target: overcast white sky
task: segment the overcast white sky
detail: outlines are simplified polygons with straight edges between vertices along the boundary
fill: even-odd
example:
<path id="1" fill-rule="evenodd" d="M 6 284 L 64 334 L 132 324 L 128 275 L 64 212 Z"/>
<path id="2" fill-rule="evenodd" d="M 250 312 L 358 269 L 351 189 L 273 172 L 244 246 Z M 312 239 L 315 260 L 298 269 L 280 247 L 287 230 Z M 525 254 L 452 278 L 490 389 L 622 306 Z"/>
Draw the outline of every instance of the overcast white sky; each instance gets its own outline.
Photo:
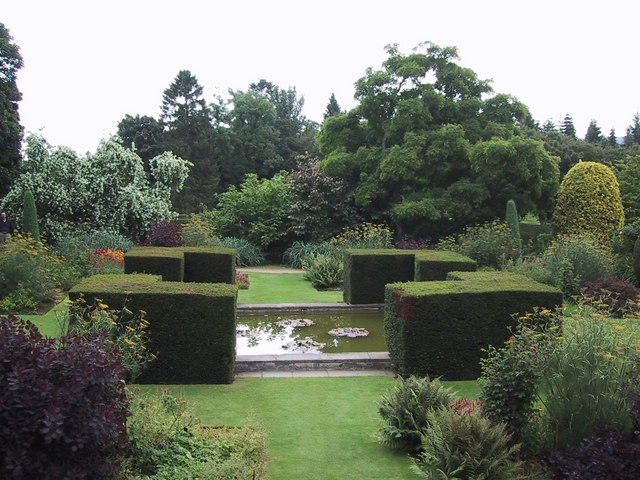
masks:
<path id="1" fill-rule="evenodd" d="M 19 73 L 18 86 L 24 96 L 20 104 L 21 123 L 28 132 L 41 131 L 52 145 L 67 145 L 82 153 L 95 150 L 100 139 L 114 134 L 124 114 L 159 116 L 163 90 L 169 86 L 180 69 L 189 69 L 204 87 L 207 100 L 230 89 L 243 90 L 263 77 L 282 87 L 293 86 L 305 99 L 305 116 L 320 122 L 332 91 L 343 108 L 354 107 L 353 84 L 370 66 L 378 69 L 385 58 L 384 45 L 396 42 L 404 53 L 427 39 L 441 46 L 458 46 L 461 64 L 476 71 L 481 78 L 492 79 L 495 92 L 512 94 L 528 105 L 535 119 L 560 121 L 567 112 L 572 115 L 579 135 L 583 135 L 591 118 L 596 119 L 606 135 L 613 126 L 621 137 L 636 111 L 640 111 L 640 61 L 638 57 L 638 28 L 640 4 L 637 0 L 582 1 L 566 0 L 460 0 L 456 1 L 406 0 L 325 0 L 321 1 L 285 0 L 257 1 L 138 0 L 82 1 L 62 0 L 4 0 L 0 12 L 0 21 L 9 29 L 23 56 L 25 67 Z"/>

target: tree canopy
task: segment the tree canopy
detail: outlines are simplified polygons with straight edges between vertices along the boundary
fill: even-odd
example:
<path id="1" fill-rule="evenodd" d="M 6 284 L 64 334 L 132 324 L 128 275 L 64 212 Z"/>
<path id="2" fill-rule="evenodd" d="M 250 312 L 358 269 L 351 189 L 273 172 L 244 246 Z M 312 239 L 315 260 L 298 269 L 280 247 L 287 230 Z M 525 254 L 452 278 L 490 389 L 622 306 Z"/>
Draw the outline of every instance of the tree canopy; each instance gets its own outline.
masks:
<path id="1" fill-rule="evenodd" d="M 151 184 L 139 156 L 113 139 L 101 142 L 94 154 L 81 157 L 67 147 L 52 148 L 42 136 L 31 135 L 27 138 L 26 159 L 21 165 L 21 172 L 11 189 L 2 202 L 1 209 L 7 209 L 16 219 L 21 209 L 25 191 L 32 191 L 39 217 L 41 233 L 50 241 L 55 242 L 65 235 L 101 229 L 117 232 L 136 239 L 140 238 L 154 221 L 171 219 L 175 217 L 171 204 L 171 194 L 181 188 L 188 174 L 190 163 L 169 153 L 164 153 L 150 160 L 150 172 L 155 181 Z"/>
<path id="2" fill-rule="evenodd" d="M 376 212 L 395 222 L 400 233 L 442 235 L 468 223 L 501 216 L 506 200 L 513 198 L 527 211 L 548 215 L 559 180 L 558 159 L 548 154 L 541 142 L 525 138 L 522 128 L 534 126 L 527 107 L 509 94 L 493 94 L 489 81 L 480 79 L 473 70 L 459 65 L 455 47 L 440 47 L 431 43 L 423 43 L 407 55 L 400 53 L 396 46 L 387 46 L 388 57 L 379 70 L 369 69 L 356 83 L 356 98 L 360 104 L 350 111 L 326 118 L 317 139 L 320 150 L 324 157 L 321 167 L 325 173 L 343 178 L 354 187 L 356 203 L 373 218 Z"/>
<path id="3" fill-rule="evenodd" d="M 7 193 L 21 159 L 21 150 L 23 130 L 20 121 L 18 110 L 18 102 L 23 98 L 18 89 L 16 79 L 18 70 L 23 67 L 23 60 L 19 52 L 19 47 L 13 43 L 13 38 L 4 24 L 0 22 L 0 197 Z"/>

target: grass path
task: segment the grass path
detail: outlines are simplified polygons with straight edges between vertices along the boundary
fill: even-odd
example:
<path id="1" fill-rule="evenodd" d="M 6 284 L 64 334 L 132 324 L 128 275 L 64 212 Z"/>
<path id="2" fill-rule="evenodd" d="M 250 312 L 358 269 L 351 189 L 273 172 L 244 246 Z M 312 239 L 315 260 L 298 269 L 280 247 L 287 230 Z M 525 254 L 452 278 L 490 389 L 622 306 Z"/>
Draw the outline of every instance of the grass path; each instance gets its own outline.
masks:
<path id="1" fill-rule="evenodd" d="M 242 378 L 229 385 L 191 385 L 169 386 L 171 392 L 195 404 L 197 415 L 204 424 L 221 425 L 240 425 L 251 415 L 264 424 L 268 433 L 269 463 L 268 473 L 271 480 L 303 479 L 308 480 L 359 480 L 364 479 L 399 480 L 416 478 L 409 468 L 411 461 L 406 456 L 397 453 L 380 444 L 375 435 L 381 423 L 377 411 L 377 402 L 382 394 L 393 385 L 395 379 L 388 377 L 341 377 L 337 378 L 282 378 L 264 379 Z M 448 382 L 461 396 L 476 397 L 478 388 L 476 382 Z M 143 385 L 142 390 L 155 391 L 163 387 Z"/>

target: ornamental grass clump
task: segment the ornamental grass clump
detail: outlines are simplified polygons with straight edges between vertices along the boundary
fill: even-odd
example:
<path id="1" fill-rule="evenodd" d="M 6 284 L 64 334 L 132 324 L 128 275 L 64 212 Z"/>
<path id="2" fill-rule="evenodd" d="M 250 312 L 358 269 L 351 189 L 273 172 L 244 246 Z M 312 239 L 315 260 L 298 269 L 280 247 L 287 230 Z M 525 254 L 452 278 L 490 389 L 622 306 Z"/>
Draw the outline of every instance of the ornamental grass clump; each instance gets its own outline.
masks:
<path id="1" fill-rule="evenodd" d="M 477 413 L 461 414 L 445 408 L 429 411 L 427 418 L 429 425 L 429 432 L 422 436 L 422 452 L 415 461 L 413 471 L 421 477 L 430 480 L 482 479 L 501 480 L 524 480 L 528 478 L 523 474 L 522 465 L 518 460 L 519 446 L 513 444 L 503 424 L 494 424 Z"/>
<path id="2" fill-rule="evenodd" d="M 379 432 L 379 437 L 381 442 L 394 448 L 413 453 L 419 452 L 421 448 L 422 436 L 430 434 L 430 413 L 441 408 L 449 408 L 454 400 L 453 392 L 443 386 L 439 379 L 434 379 L 412 376 L 405 378 L 399 377 L 391 391 L 383 395 L 378 405 L 378 409 L 384 423 Z"/>
<path id="3" fill-rule="evenodd" d="M 628 394 L 624 389 L 639 373 L 638 353 L 632 336 L 619 332 L 606 321 L 604 316 L 583 306 L 575 315 L 570 328 L 566 328 L 556 347 L 545 354 L 545 360 L 540 382 L 539 399 L 542 406 L 542 415 L 549 432 L 547 443 L 555 449 L 578 445 L 583 439 L 595 435 L 605 426 L 611 426 L 628 433 L 633 425 L 633 413 Z"/>
<path id="4" fill-rule="evenodd" d="M 302 267 L 304 270 L 304 278 L 312 283 L 315 288 L 320 289 L 338 288 L 342 286 L 344 279 L 344 263 L 341 255 L 333 254 L 326 255 L 322 254 L 310 254 L 305 257 L 302 263 Z"/>

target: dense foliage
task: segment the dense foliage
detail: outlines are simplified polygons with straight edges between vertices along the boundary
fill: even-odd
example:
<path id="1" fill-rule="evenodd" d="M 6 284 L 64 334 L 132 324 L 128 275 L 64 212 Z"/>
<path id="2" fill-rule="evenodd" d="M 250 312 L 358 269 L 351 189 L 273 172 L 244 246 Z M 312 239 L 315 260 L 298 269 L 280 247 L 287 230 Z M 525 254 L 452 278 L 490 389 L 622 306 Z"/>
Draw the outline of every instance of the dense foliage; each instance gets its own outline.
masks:
<path id="1" fill-rule="evenodd" d="M 394 220 L 400 233 L 441 235 L 458 229 L 465 224 L 501 217 L 505 202 L 512 197 L 525 211 L 535 211 L 548 216 L 559 179 L 558 159 L 548 154 L 540 142 L 520 135 L 520 127 L 532 123 L 527 107 L 512 97 L 502 94 L 486 97 L 492 91 L 489 82 L 478 78 L 474 71 L 457 64 L 457 50 L 425 42 L 408 55 L 401 54 L 395 46 L 387 46 L 388 57 L 380 70 L 369 69 L 356 84 L 356 98 L 359 103 L 352 111 L 326 118 L 318 138 L 319 149 L 326 157 L 321 164 L 324 172 L 344 179 L 355 191 L 355 203 L 370 215 L 383 215 Z"/>
<path id="2" fill-rule="evenodd" d="M 415 463 L 414 471 L 422 477 L 429 480 L 468 479 L 521 480 L 529 478 L 523 475 L 521 462 L 517 460 L 519 448 L 510 442 L 510 436 L 502 424 L 494 424 L 484 417 L 476 413 L 459 414 L 447 409 L 429 411 L 430 432 L 422 437 L 422 452 Z"/>
<path id="3" fill-rule="evenodd" d="M 136 239 L 143 235 L 153 221 L 172 218 L 171 194 L 181 188 L 188 174 L 189 163 L 167 152 L 151 160 L 151 176 L 146 175 L 140 157 L 113 140 L 103 141 L 94 154 L 79 158 L 72 150 L 65 147 L 52 149 L 41 136 L 31 136 L 27 138 L 26 159 L 22 165 L 20 174 L 7 196 L 3 199 L 1 209 L 7 209 L 15 218 L 15 213 L 21 211 L 24 191 L 33 191 L 40 222 L 41 232 L 49 241 L 56 242 L 66 235 L 81 233 L 102 229 L 117 232 Z"/>
<path id="4" fill-rule="evenodd" d="M 610 168 L 602 164 L 594 162 L 581 162 L 572 167 L 564 178 L 560 187 L 555 210 L 553 216 L 554 227 L 557 234 L 590 234 L 606 245 L 611 245 L 613 234 L 624 225 L 624 213 L 617 179 Z"/>
<path id="5" fill-rule="evenodd" d="M 58 340 L 44 339 L 33 324 L 12 316 L 0 319 L 0 431 L 0 475 L 4 478 L 24 479 L 45 478 L 107 479 L 116 477 L 119 469 L 119 461 L 127 446 L 126 422 L 128 403 L 124 388 L 124 371 L 118 360 L 116 352 L 107 347 L 102 336 L 87 338 L 68 336 Z"/>
<path id="6" fill-rule="evenodd" d="M 453 393 L 442 385 L 439 380 L 411 376 L 407 378 L 399 377 L 392 390 L 382 396 L 378 408 L 384 424 L 379 433 L 382 442 L 396 448 L 416 453 L 421 447 L 421 440 L 424 435 L 430 435 L 431 413 L 441 408 L 449 408 L 453 402 Z"/>
<path id="7" fill-rule="evenodd" d="M 33 312 L 40 303 L 53 299 L 56 288 L 68 288 L 78 281 L 78 271 L 62 257 L 54 253 L 47 247 L 29 237 L 15 237 L 10 241 L 0 246 L 0 311 L 7 312 Z"/>
<path id="8" fill-rule="evenodd" d="M 289 229 L 289 213 L 291 206 L 291 195 L 287 182 L 287 177 L 285 173 L 280 173 L 269 179 L 260 179 L 254 174 L 249 174 L 239 188 L 232 186 L 225 192 L 218 195 L 218 204 L 215 209 L 208 213 L 214 224 L 218 235 L 242 237 L 264 250 L 278 246 L 287 237 Z"/>
<path id="9" fill-rule="evenodd" d="M 19 47 L 13 43 L 13 38 L 4 24 L 0 22 L 0 197 L 6 194 L 15 175 L 21 158 L 21 149 L 23 129 L 19 122 L 18 103 L 23 98 L 17 86 L 17 73 L 23 66 L 23 59 L 19 52 Z"/>

